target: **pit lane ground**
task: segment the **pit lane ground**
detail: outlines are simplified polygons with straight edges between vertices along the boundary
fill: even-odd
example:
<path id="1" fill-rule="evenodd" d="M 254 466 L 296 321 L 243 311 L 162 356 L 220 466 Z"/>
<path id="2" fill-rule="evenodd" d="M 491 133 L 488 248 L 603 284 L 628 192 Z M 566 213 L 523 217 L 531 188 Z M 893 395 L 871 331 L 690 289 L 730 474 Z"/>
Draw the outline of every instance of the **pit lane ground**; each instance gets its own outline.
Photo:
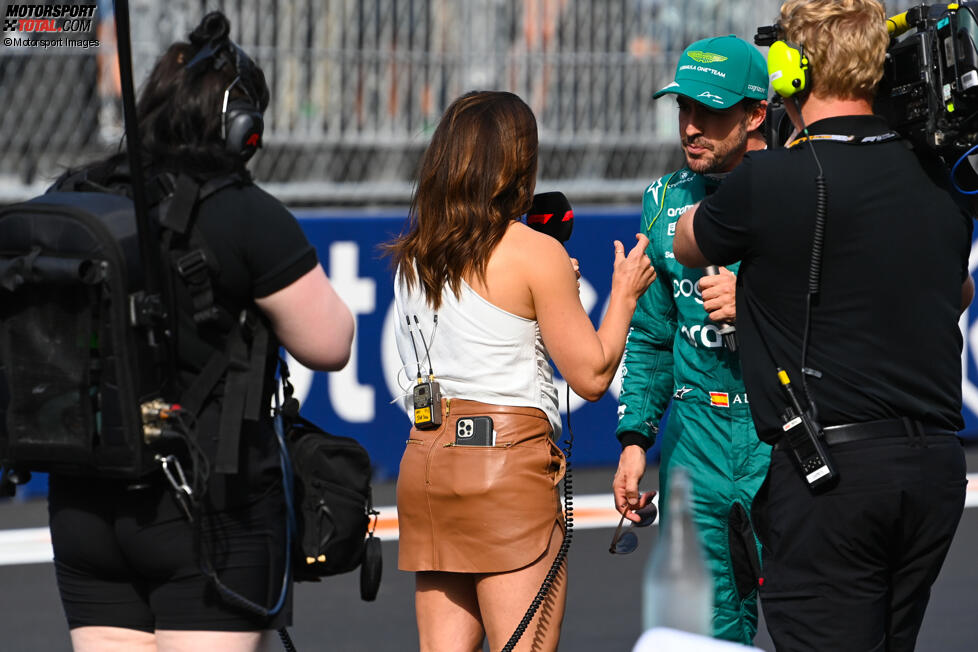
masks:
<path id="1" fill-rule="evenodd" d="M 613 469 L 587 469 L 574 472 L 576 527 L 570 553 L 569 594 L 560 647 L 561 652 L 629 651 L 640 634 L 640 577 L 647 558 L 655 548 L 657 526 L 639 532 L 639 549 L 630 556 L 612 556 L 606 551 L 617 517 L 608 494 Z M 384 577 L 377 601 L 368 604 L 359 600 L 358 573 L 297 585 L 294 624 L 290 632 L 299 651 L 373 652 L 418 650 L 413 609 L 413 576 L 396 569 L 396 518 L 391 508 L 383 512 L 380 533 L 383 540 Z M 57 594 L 46 528 L 46 502 L 42 499 L 0 502 L 0 652 L 70 651 L 68 635 Z M 916 649 L 922 652 L 972 652 L 978 649 L 978 498 L 978 444 L 966 447 L 970 479 L 968 504 L 942 572 L 935 585 Z M 393 484 L 375 485 L 375 501 L 382 506 L 394 504 Z M 764 650 L 774 651 L 762 622 L 755 644 Z M 642 488 L 657 486 L 656 468 L 651 467 Z M 268 649 L 282 649 L 275 640 Z"/>

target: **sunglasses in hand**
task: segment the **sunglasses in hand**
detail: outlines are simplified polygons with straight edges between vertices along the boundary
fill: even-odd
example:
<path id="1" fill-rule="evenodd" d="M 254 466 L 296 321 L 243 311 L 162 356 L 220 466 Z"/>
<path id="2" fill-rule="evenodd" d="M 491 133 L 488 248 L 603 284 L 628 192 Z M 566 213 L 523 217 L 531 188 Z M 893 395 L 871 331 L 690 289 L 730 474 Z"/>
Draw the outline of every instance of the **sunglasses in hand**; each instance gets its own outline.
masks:
<path id="1" fill-rule="evenodd" d="M 631 522 L 632 527 L 626 529 L 624 526 L 626 510 L 622 515 L 613 537 L 609 550 L 610 554 L 628 554 L 634 551 L 638 545 L 637 535 L 631 529 L 635 527 L 647 527 L 655 521 L 658 513 L 655 503 L 650 502 L 645 506 L 632 512 L 641 518 L 638 522 Z"/>

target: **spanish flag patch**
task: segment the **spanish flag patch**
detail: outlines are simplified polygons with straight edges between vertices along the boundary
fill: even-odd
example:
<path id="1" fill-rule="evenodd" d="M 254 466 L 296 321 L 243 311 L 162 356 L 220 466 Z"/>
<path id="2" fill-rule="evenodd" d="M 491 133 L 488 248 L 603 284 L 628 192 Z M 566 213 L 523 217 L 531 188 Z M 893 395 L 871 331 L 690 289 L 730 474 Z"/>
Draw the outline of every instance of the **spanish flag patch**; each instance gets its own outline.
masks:
<path id="1" fill-rule="evenodd" d="M 716 392 L 712 391 L 709 392 L 711 405 L 719 407 L 729 408 L 730 404 L 729 400 L 729 396 L 727 392 Z"/>

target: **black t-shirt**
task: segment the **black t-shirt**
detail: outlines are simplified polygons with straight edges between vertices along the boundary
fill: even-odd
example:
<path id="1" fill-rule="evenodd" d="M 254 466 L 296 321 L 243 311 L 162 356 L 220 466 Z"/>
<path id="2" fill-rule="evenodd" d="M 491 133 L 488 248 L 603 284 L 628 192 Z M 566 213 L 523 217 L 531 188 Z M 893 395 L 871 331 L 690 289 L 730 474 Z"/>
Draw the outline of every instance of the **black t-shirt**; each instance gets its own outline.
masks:
<path id="1" fill-rule="evenodd" d="M 234 317 L 248 307 L 260 313 L 253 299 L 267 296 L 285 288 L 315 267 L 317 263 L 316 253 L 293 215 L 277 200 L 253 184 L 238 184 L 223 189 L 204 199 L 197 208 L 196 225 L 210 252 L 214 255 L 218 272 L 214 286 L 215 301 Z M 277 444 L 270 419 L 266 415 L 259 423 L 245 421 L 242 427 L 238 477 L 216 477 L 212 467 L 211 504 L 230 504 L 260 494 L 279 479 L 279 461 Z M 226 342 L 226 324 L 201 327 L 193 336 L 180 336 L 179 355 L 184 386 L 205 365 L 214 348 L 201 346 L 201 339 L 222 351 Z M 204 450 L 210 454 L 212 466 L 216 449 L 220 408 L 223 401 L 223 385 L 218 385 L 198 421 L 197 436 Z M 261 405 L 268 405 L 274 387 L 275 367 L 279 343 L 270 332 Z M 184 315 L 183 324 L 193 323 Z"/>
<path id="2" fill-rule="evenodd" d="M 788 403 L 776 377 L 776 366 L 784 367 L 801 395 L 800 365 L 809 267 L 814 228 L 817 167 L 810 148 L 814 147 L 824 171 L 828 196 L 820 291 L 813 305 L 806 366 L 822 373 L 807 380 L 822 426 L 907 416 L 936 427 L 958 430 L 964 426 L 961 415 L 961 335 L 958 325 L 962 283 L 966 280 L 972 223 L 945 192 L 934 186 L 902 139 L 856 145 L 831 139 L 818 139 L 786 149 L 751 153 L 699 207 L 693 225 L 696 242 L 707 259 L 718 265 L 742 260 L 737 283 L 737 314 L 745 381 L 759 437 L 771 443 L 780 438 L 781 414 Z M 875 116 L 848 116 L 821 120 L 809 126 L 809 134 L 869 137 L 890 132 L 884 122 Z"/>
<path id="3" fill-rule="evenodd" d="M 216 255 L 220 269 L 218 284 L 219 294 L 242 305 L 250 304 L 254 298 L 262 298 L 286 287 L 315 267 L 317 261 L 315 252 L 294 216 L 276 199 L 253 184 L 226 188 L 205 199 L 198 208 L 197 224 L 205 240 Z"/>

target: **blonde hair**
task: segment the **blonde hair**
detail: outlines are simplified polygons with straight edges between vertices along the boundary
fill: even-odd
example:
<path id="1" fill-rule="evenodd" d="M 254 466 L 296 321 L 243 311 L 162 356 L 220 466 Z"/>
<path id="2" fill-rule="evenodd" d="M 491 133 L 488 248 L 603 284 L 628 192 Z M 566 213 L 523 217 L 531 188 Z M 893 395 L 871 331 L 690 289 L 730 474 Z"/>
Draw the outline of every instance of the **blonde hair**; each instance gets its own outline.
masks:
<path id="1" fill-rule="evenodd" d="M 834 97 L 842 99 L 872 99 L 883 73 L 883 63 L 889 42 L 884 5 L 877 0 L 787 0 L 781 7 L 780 25 L 784 39 L 790 43 L 802 46 L 810 64 L 811 91 L 821 97 Z"/>

